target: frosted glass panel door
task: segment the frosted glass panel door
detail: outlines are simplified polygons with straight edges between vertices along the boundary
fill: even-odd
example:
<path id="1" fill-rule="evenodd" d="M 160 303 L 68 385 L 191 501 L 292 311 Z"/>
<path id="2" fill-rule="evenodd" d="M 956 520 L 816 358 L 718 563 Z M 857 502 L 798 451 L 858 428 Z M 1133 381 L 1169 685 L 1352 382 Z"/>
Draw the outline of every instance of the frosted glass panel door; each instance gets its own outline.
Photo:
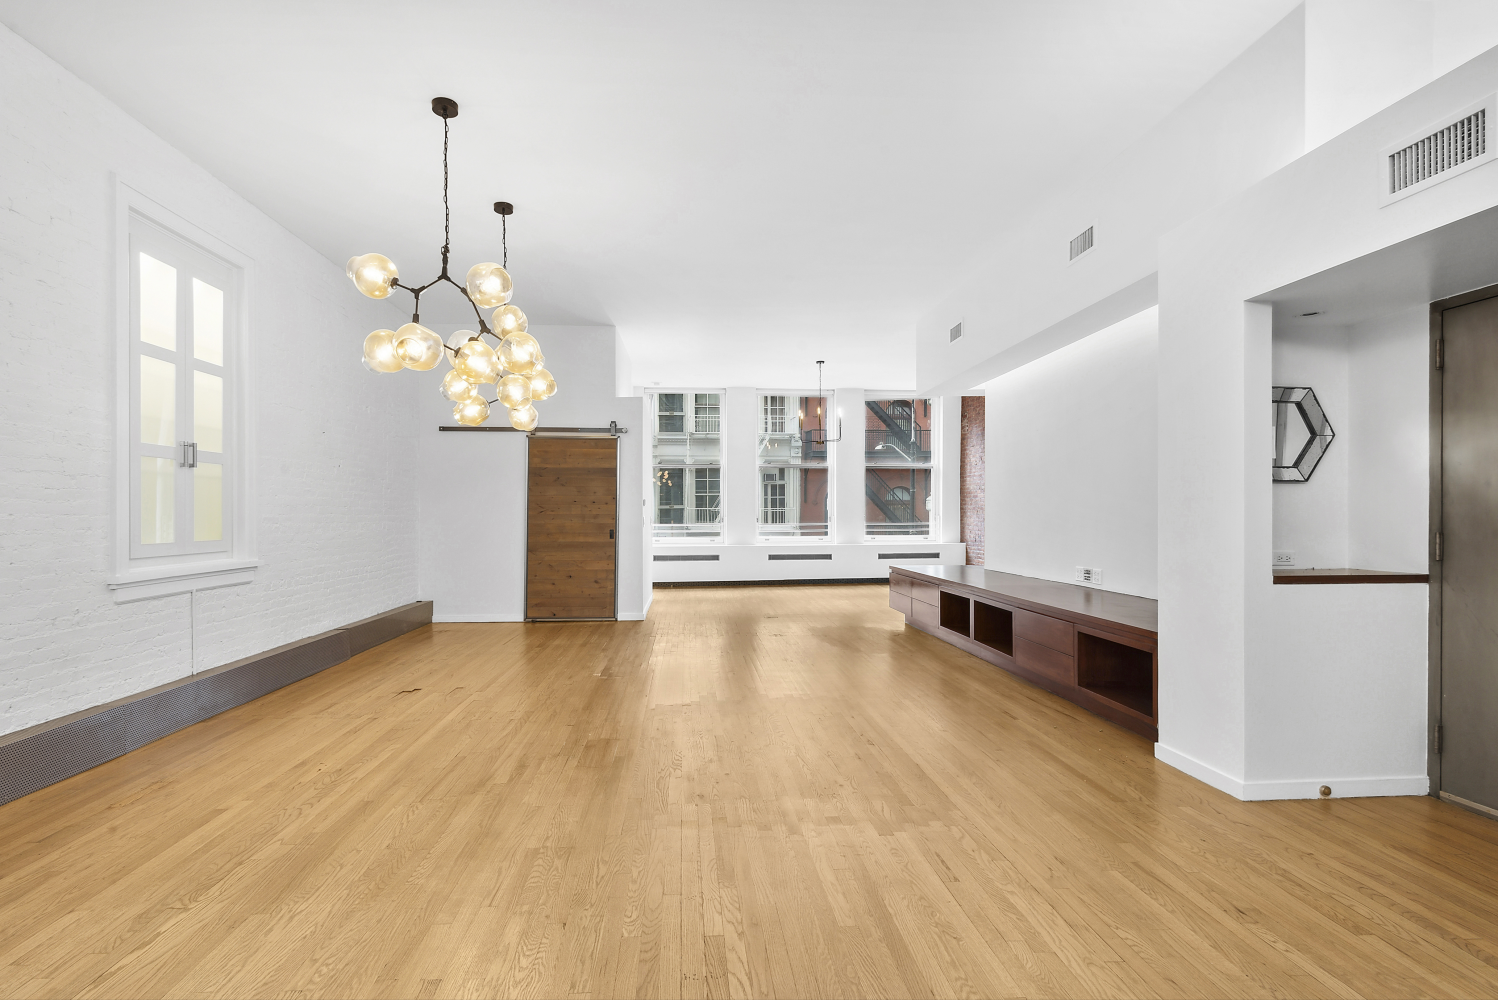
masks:
<path id="1" fill-rule="evenodd" d="M 223 552 L 229 548 L 227 503 L 232 470 L 229 383 L 225 364 L 233 334 L 228 290 L 233 289 L 232 272 L 224 263 L 146 221 L 132 217 L 130 231 L 132 407 L 132 474 L 131 559 Z"/>

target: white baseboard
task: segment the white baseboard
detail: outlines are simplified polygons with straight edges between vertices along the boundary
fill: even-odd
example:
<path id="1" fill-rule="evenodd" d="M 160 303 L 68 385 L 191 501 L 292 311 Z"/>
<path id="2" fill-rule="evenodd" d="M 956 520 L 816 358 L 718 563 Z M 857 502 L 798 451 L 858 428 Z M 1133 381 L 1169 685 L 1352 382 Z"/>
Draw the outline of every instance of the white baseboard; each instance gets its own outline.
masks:
<path id="1" fill-rule="evenodd" d="M 637 613 L 621 613 L 616 616 L 619 621 L 642 621 L 646 620 L 648 612 L 639 612 Z"/>
<path id="2" fill-rule="evenodd" d="M 1429 777 L 1423 774 L 1415 776 L 1311 779 L 1283 781 L 1246 782 L 1244 799 L 1250 801 L 1320 798 L 1319 789 L 1323 784 L 1329 787 L 1334 798 L 1393 796 L 1423 796 L 1429 793 Z"/>
<path id="3" fill-rule="evenodd" d="M 1157 742 L 1154 746 L 1155 758 L 1211 786 L 1240 799 L 1244 799 L 1244 783 L 1206 764 Z"/>
<path id="4" fill-rule="evenodd" d="M 1256 801 L 1319 798 L 1322 784 L 1330 787 L 1333 798 L 1392 796 L 1421 796 L 1429 794 L 1429 778 L 1425 775 L 1385 777 L 1329 778 L 1267 781 L 1242 781 L 1160 743 L 1155 743 L 1155 758 L 1211 786 L 1244 801 Z"/>

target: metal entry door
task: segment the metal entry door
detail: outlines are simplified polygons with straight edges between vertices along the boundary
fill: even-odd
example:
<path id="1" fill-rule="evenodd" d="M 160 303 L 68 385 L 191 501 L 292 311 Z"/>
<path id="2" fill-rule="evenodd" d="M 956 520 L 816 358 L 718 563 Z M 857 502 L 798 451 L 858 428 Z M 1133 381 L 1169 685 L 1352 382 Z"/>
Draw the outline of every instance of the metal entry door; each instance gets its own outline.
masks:
<path id="1" fill-rule="evenodd" d="M 1443 311 L 1441 333 L 1443 340 L 1440 514 L 1441 604 L 1441 728 L 1440 791 L 1443 797 L 1454 797 L 1489 810 L 1498 810 L 1498 298 L 1490 298 Z"/>

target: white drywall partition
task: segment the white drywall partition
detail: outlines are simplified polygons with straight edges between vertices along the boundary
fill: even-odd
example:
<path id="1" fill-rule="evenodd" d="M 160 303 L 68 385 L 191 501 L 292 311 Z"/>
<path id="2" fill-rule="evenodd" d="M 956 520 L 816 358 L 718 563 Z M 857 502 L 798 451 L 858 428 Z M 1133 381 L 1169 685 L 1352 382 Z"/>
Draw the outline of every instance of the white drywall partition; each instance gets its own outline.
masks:
<path id="1" fill-rule="evenodd" d="M 1295 330 L 1275 329 L 1272 368 L 1274 385 L 1312 387 L 1337 436 L 1308 481 L 1273 484 L 1274 550 L 1292 558 L 1296 568 L 1351 568 L 1425 572 L 1429 494 L 1429 355 L 1428 308 L 1421 308 L 1350 326 L 1306 324 Z"/>
<path id="2" fill-rule="evenodd" d="M 986 566 L 991 569 L 1073 583 L 1077 565 L 1103 569 L 1101 589 L 1154 598 L 1156 590 L 1157 476 L 1157 309 L 1148 310 L 986 383 Z"/>
<path id="3" fill-rule="evenodd" d="M 1425 772 L 1426 588 L 1423 584 L 1348 586 L 1333 596 L 1305 586 L 1273 586 L 1269 567 L 1274 541 L 1272 485 L 1267 467 L 1272 434 L 1266 399 L 1272 380 L 1272 306 L 1252 300 L 1350 261 L 1365 272 L 1349 302 L 1377 294 L 1389 302 L 1385 316 L 1406 316 L 1431 301 L 1498 279 L 1498 258 L 1489 262 L 1492 274 L 1472 281 L 1474 255 L 1491 254 L 1489 242 L 1461 252 L 1431 252 L 1429 267 L 1380 274 L 1379 261 L 1402 243 L 1498 205 L 1498 167 L 1487 163 L 1387 206 L 1382 205 L 1383 149 L 1498 90 L 1498 52 L 1489 51 L 1317 148 L 1240 196 L 1170 233 L 1160 243 L 1160 738 L 1156 755 L 1224 789 L 1246 797 L 1314 794 L 1316 777 L 1339 793 L 1419 793 L 1429 787 Z M 1341 747 L 1334 753 L 1304 721 L 1307 691 L 1316 690 Z M 1370 685 L 1363 633 L 1377 636 L 1388 662 L 1374 664 L 1383 686 Z M 1318 634 L 1343 640 L 1306 644 L 1307 624 L 1334 608 Z M 1346 426 L 1349 444 L 1360 436 L 1355 402 Z M 1357 696 L 1335 704 L 1325 694 L 1356 689 Z M 1422 356 L 1413 378 L 1424 377 L 1427 362 Z"/>
<path id="4" fill-rule="evenodd" d="M 1345 326 L 1290 332 L 1276 331 L 1273 338 L 1271 379 L 1276 386 L 1311 387 L 1336 435 L 1307 482 L 1276 482 L 1271 489 L 1274 521 L 1273 550 L 1293 554 L 1295 568 L 1345 568 L 1353 565 L 1348 561 L 1349 459 L 1360 428 L 1350 419 L 1349 336 Z M 1264 420 L 1271 419 L 1270 392 L 1265 390 Z"/>
<path id="5" fill-rule="evenodd" d="M 1101 151 L 1091 179 L 1042 204 L 1001 232 L 990 251 L 954 283 L 954 292 L 922 315 L 917 328 L 917 387 L 922 391 L 957 394 L 1153 305 L 1159 236 L 1263 178 L 1301 154 L 1304 140 L 1304 29 L 1302 8 L 1297 8 L 1180 107 L 1123 151 Z M 1069 259 L 1069 241 L 1090 226 L 1095 227 L 1095 248 L 1074 261 Z M 962 321 L 963 338 L 949 342 L 948 329 Z"/>
<path id="6" fill-rule="evenodd" d="M 455 425 L 451 405 L 438 392 L 446 364 L 422 376 L 419 477 L 421 534 L 420 589 L 422 599 L 434 601 L 434 619 L 451 622 L 520 621 L 525 618 L 527 479 L 525 434 L 509 432 L 438 431 L 438 427 Z M 641 501 L 647 490 L 642 449 L 648 451 L 650 437 L 643 396 L 614 396 L 618 376 L 617 335 L 613 327 L 534 326 L 531 331 L 541 343 L 559 388 L 554 396 L 536 405 L 542 427 L 607 427 L 612 420 L 628 431 L 619 440 L 618 611 L 620 619 L 643 620 L 650 603 L 648 533 Z M 509 426 L 502 411 L 490 416 L 489 426 Z"/>
<path id="7" fill-rule="evenodd" d="M 416 506 L 411 480 L 415 438 L 413 383 L 367 372 L 358 361 L 364 334 L 399 319 L 393 308 L 360 297 L 336 264 L 319 255 L 109 101 L 4 27 L 0 27 L 0 261 L 0 317 L 9 345 L 0 377 L 0 422 L 7 428 L 0 454 L 0 521 L 6 542 L 5 572 L 0 575 L 0 733 L 21 730 L 416 600 Z M 116 302 L 116 178 L 249 258 L 247 417 L 255 448 L 246 458 L 260 564 L 251 584 L 116 604 L 106 588 L 114 523 Z"/>
<path id="8" fill-rule="evenodd" d="M 1430 0 L 1308 0 L 1304 3 L 1306 48 L 1306 148 L 1311 150 L 1431 81 L 1435 3 Z"/>
<path id="9" fill-rule="evenodd" d="M 1428 307 L 1420 306 L 1410 311 L 1353 326 L 1349 335 L 1350 426 L 1355 433 L 1349 438 L 1348 531 L 1348 563 L 1358 568 L 1421 573 L 1428 567 L 1430 478 L 1430 343 Z"/>

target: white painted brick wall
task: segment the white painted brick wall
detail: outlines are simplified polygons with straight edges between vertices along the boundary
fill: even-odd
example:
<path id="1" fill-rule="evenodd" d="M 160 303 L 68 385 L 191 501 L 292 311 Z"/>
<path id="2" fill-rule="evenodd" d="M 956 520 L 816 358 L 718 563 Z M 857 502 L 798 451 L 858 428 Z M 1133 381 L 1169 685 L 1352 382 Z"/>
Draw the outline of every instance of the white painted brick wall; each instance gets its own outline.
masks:
<path id="1" fill-rule="evenodd" d="M 357 358 L 364 333 L 400 321 L 393 307 L 358 297 L 342 271 L 7 28 L 0 31 L 0 430 L 0 734 L 31 726 L 417 599 L 414 381 L 365 372 Z M 250 312 L 252 410 L 255 435 L 258 554 L 264 563 L 254 584 L 115 606 L 103 583 L 110 572 L 114 441 L 113 174 L 255 260 Z"/>

